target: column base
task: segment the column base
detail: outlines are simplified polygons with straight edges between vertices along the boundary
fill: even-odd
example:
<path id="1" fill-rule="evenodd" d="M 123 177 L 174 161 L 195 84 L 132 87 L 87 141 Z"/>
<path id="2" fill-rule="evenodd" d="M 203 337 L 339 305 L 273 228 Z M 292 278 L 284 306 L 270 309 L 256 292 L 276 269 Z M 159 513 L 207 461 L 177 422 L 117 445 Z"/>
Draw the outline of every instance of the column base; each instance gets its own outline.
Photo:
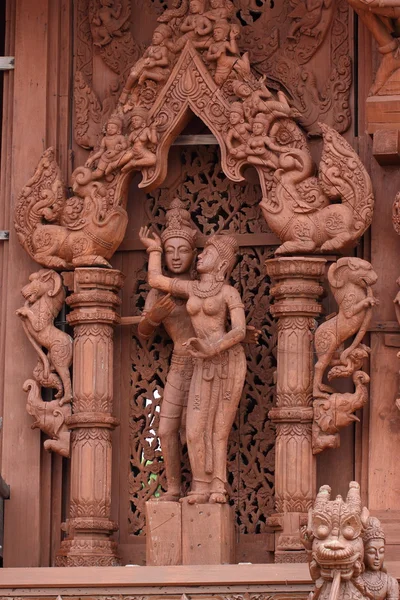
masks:
<path id="1" fill-rule="evenodd" d="M 190 505 L 186 503 L 149 501 L 146 505 L 146 521 L 147 525 L 146 554 L 148 566 L 214 564 L 234 564 L 234 517 L 233 510 L 228 504 L 202 504 Z"/>
<path id="2" fill-rule="evenodd" d="M 60 567 L 76 567 L 99 566 L 120 566 L 121 562 L 117 554 L 118 550 L 117 543 L 109 540 L 96 540 L 81 538 L 63 541 L 56 557 L 55 566 Z"/>
<path id="3" fill-rule="evenodd" d="M 305 551 L 276 551 L 275 556 L 275 563 L 292 563 L 290 564 L 299 563 L 309 563 L 309 558 Z"/>

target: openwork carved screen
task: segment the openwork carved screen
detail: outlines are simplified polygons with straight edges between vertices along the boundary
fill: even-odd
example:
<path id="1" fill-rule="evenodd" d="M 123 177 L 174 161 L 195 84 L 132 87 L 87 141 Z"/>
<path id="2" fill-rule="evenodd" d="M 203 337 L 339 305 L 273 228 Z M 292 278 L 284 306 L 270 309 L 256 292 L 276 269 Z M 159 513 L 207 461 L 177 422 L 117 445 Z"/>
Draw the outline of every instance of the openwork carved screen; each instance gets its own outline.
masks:
<path id="1" fill-rule="evenodd" d="M 225 178 L 220 169 L 218 147 L 204 146 L 197 148 L 187 147 L 179 151 L 181 170 L 175 184 L 147 196 L 146 221 L 160 231 L 164 223 L 165 211 L 174 195 L 178 195 L 189 210 L 201 235 L 226 230 L 239 234 L 254 234 L 254 244 L 241 247 L 240 258 L 231 275 L 231 281 L 238 289 L 244 301 L 248 324 L 262 330 L 259 346 L 245 344 L 248 368 L 246 383 L 234 427 L 231 433 L 228 454 L 228 467 L 231 504 L 235 507 L 237 527 L 241 533 L 260 533 L 264 531 L 266 518 L 273 511 L 274 459 L 274 431 L 267 416 L 272 404 L 275 338 L 275 326 L 269 314 L 269 285 L 265 275 L 264 263 L 273 250 L 259 244 L 259 234 L 268 230 L 256 204 L 261 194 L 258 186 L 250 183 L 235 185 Z M 130 431 L 129 530 L 131 534 L 145 535 L 144 503 L 154 495 L 158 495 L 165 484 L 162 452 L 156 435 L 160 405 L 172 347 L 165 332 L 161 328 L 146 344 L 134 334 L 131 341 L 131 359 L 132 365 L 129 427 Z M 142 308 L 149 288 L 146 282 L 146 256 L 143 252 L 143 267 L 131 276 L 136 280 L 131 305 Z M 190 472 L 187 456 L 185 451 L 182 459 L 184 486 L 190 483 Z"/>

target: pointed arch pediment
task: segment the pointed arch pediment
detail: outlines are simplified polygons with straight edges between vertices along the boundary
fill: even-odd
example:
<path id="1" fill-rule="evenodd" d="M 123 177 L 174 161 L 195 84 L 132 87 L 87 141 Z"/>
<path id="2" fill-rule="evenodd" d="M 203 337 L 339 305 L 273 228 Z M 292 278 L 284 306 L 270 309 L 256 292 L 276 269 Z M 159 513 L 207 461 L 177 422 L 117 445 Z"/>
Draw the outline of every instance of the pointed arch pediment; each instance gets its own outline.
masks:
<path id="1" fill-rule="evenodd" d="M 149 121 L 157 124 L 159 139 L 156 152 L 157 160 L 155 167 L 141 170 L 143 177 L 139 187 L 151 190 L 160 185 L 164 180 L 167 173 L 168 155 L 170 147 L 189 121 L 192 113 L 198 117 L 209 129 L 217 139 L 221 152 L 221 162 L 224 173 L 231 180 L 237 182 L 244 181 L 240 171 L 245 162 L 230 161 L 225 141 L 226 135 L 229 128 L 229 116 L 231 107 L 221 88 L 217 86 L 202 59 L 189 40 L 179 58 L 168 80 L 159 94 L 155 103 L 149 114 Z"/>

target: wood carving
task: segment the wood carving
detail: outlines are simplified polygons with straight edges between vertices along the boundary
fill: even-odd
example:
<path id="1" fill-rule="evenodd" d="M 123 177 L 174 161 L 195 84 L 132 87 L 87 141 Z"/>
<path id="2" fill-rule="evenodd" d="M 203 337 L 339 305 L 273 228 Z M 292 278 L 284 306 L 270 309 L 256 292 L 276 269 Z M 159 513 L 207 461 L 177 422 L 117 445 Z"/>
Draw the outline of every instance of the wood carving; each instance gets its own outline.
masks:
<path id="1" fill-rule="evenodd" d="M 361 342 L 369 327 L 373 307 L 379 302 L 373 295 L 372 286 L 377 282 L 377 276 L 369 262 L 360 259 L 347 257 L 340 259 L 329 268 L 328 278 L 332 292 L 338 305 L 338 314 L 319 326 L 316 331 L 314 340 L 317 357 L 314 374 L 313 395 L 314 401 L 313 446 L 314 453 L 320 452 L 326 448 L 334 448 L 340 445 L 339 429 L 357 420 L 353 412 L 361 408 L 369 400 L 366 385 L 369 381 L 368 375 L 360 370 L 364 359 L 368 357 L 370 349 Z M 328 380 L 340 377 L 352 377 L 356 388 L 354 394 L 346 394 L 334 393 L 333 389 L 323 384 L 322 379 L 329 365 Z M 354 339 L 349 347 L 342 349 L 344 342 L 355 334 Z"/>
<path id="2" fill-rule="evenodd" d="M 283 241 L 277 253 L 334 252 L 355 244 L 372 221 L 373 199 L 370 179 L 356 153 L 339 134 L 326 125 L 321 125 L 324 142 L 318 177 L 303 133 L 295 122 L 298 112 L 291 107 L 284 92 L 273 95 L 262 79 L 258 80 L 252 75 L 247 54 L 242 55 L 236 42 L 240 29 L 232 16 L 232 3 L 228 0 L 211 0 L 208 12 L 204 0 L 191 0 L 188 6 L 179 4 L 179 17 L 166 12 L 164 21 L 155 29 L 152 44 L 131 68 L 117 107 L 107 122 L 103 136 L 85 166 L 75 169 L 70 182 L 75 195 L 67 199 L 52 149 L 45 152 L 34 176 L 21 193 L 16 211 L 16 228 L 21 243 L 36 261 L 50 268 L 63 269 L 94 265 L 105 266 L 124 237 L 127 221 L 125 208 L 129 183 L 135 170 L 142 173 L 141 187 L 150 190 L 160 185 L 166 177 L 169 151 L 172 142 L 194 113 L 208 126 L 220 145 L 223 171 L 233 182 L 243 181 L 242 171 L 247 163 L 258 170 L 263 197 L 260 206 L 268 225 Z M 101 8 L 110 15 L 116 8 L 110 0 Z"/>
<path id="3" fill-rule="evenodd" d="M 187 299 L 187 308 L 195 334 L 184 342 L 185 349 L 193 359 L 194 369 L 189 394 L 186 426 L 187 440 L 192 476 L 191 489 L 184 500 L 190 504 L 211 502 L 212 503 L 227 503 L 226 480 L 227 443 L 241 395 L 246 373 L 246 361 L 243 348 L 240 342 L 244 340 L 246 333 L 244 308 L 237 290 L 224 282 L 236 259 L 237 245 L 234 237 L 217 235 L 209 239 L 197 262 L 197 270 L 200 276 L 200 281 L 171 279 L 161 274 L 161 239 L 155 234 L 150 238 L 148 228 L 141 228 L 140 237 L 150 255 L 148 277 L 151 286 L 173 296 Z M 227 330 L 226 315 L 230 316 L 231 328 Z"/>
<path id="4" fill-rule="evenodd" d="M 316 587 L 310 595 L 310 600 L 341 600 L 348 598 L 355 600 L 377 599 L 383 600 L 385 598 L 395 600 L 399 599 L 398 582 L 383 570 L 384 547 L 384 536 L 379 520 L 370 516 L 367 508 L 362 508 L 359 483 L 350 482 L 346 501 L 339 495 L 335 500 L 331 500 L 331 488 L 325 485 L 320 488 L 313 507 L 309 512 L 308 524 L 302 528 L 301 539 L 308 553 L 310 573 Z"/>
<path id="5" fill-rule="evenodd" d="M 24 306 L 17 310 L 17 315 L 21 318 L 25 333 L 38 355 L 38 363 L 33 372 L 34 379 L 28 379 L 24 384 L 24 390 L 28 392 L 27 411 L 35 420 L 32 428 L 38 427 L 52 439 L 44 441 L 45 450 L 56 452 L 68 458 L 70 450 L 70 433 L 65 422 L 67 417 L 71 415 L 72 390 L 69 369 L 72 362 L 72 340 L 70 336 L 54 326 L 54 321 L 60 311 L 65 300 L 65 293 L 61 276 L 54 271 L 48 270 L 41 270 L 30 275 L 30 282 L 21 291 L 26 301 Z M 56 389 L 55 400 L 48 402 L 42 400 L 40 387 Z"/>
<path id="6" fill-rule="evenodd" d="M 273 248 L 256 243 L 252 247 L 242 246 L 240 250 L 241 260 L 235 266 L 230 277 L 231 284 L 241 291 L 248 323 L 262 331 L 258 344 L 244 344 L 247 362 L 246 382 L 228 443 L 227 484 L 229 503 L 235 510 L 237 531 L 244 534 L 266 533 L 266 519 L 273 510 L 274 500 L 274 459 L 275 433 L 267 412 L 273 405 L 276 335 L 276 325 L 270 313 L 270 285 L 263 268 L 264 260 L 272 255 Z M 162 448 L 154 432 L 159 432 L 159 405 L 162 404 L 173 346 L 168 335 L 162 327 L 157 328 L 144 347 L 136 327 L 132 327 L 129 351 L 131 360 L 123 362 L 123 377 L 132 382 L 129 410 L 129 469 L 127 505 L 125 526 L 128 533 L 136 538 L 147 536 L 148 524 L 145 514 L 145 503 L 168 488 Z M 268 229 L 258 206 L 260 190 L 256 182 L 238 185 L 221 176 L 220 157 L 217 146 L 202 146 L 195 148 L 189 146 L 179 149 L 179 161 L 186 166 L 174 183 L 146 195 L 144 207 L 146 222 L 150 222 L 161 237 L 165 226 L 168 208 L 172 198 L 179 196 L 185 207 L 190 207 L 192 222 L 198 232 L 199 239 L 225 229 L 250 233 L 252 238 Z M 147 282 L 146 257 L 144 252 L 137 267 L 131 275 L 126 292 L 131 299 L 131 306 L 140 310 L 145 304 L 149 291 Z M 182 493 L 186 494 L 190 486 L 191 474 L 186 445 L 184 445 L 180 473 Z M 146 462 L 141 461 L 144 454 Z"/>
<path id="7" fill-rule="evenodd" d="M 369 93 L 371 95 L 391 95 L 400 93 L 400 48 L 396 33 L 399 24 L 400 14 L 400 4 L 399 0 L 347 0 L 359 16 L 377 42 L 379 52 L 382 56 L 381 62 L 376 75 L 374 83 Z"/>
<path id="8" fill-rule="evenodd" d="M 163 324 L 174 345 L 173 354 L 164 389 L 158 431 L 166 470 L 167 492 L 160 497 L 161 501 L 177 501 L 181 496 L 181 440 L 186 438 L 186 415 L 190 384 L 193 372 L 193 359 L 185 342 L 196 336 L 184 301 L 179 298 L 173 298 L 153 288 L 147 296 L 142 320 L 139 325 L 139 335 L 144 339 L 150 338 L 156 327 Z M 174 199 L 166 215 L 167 224 L 161 236 L 166 265 L 169 273 L 179 280 L 186 281 L 191 279 L 191 270 L 195 256 L 196 229 L 190 219 L 190 215 L 184 208 L 179 199 Z"/>

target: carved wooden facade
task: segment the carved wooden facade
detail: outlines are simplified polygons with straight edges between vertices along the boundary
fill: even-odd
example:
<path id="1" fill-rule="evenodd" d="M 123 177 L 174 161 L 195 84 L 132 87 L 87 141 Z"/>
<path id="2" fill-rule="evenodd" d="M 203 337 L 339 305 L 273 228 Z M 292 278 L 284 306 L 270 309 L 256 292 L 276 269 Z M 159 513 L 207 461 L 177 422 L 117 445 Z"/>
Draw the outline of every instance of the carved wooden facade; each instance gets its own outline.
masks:
<path id="1" fill-rule="evenodd" d="M 157 435 L 159 412 L 172 345 L 162 328 L 144 342 L 135 326 L 119 325 L 119 315 L 140 317 L 147 292 L 147 257 L 139 241 L 139 228 L 150 223 L 161 233 L 170 201 L 177 195 L 189 210 L 202 248 L 208 235 L 228 230 L 240 245 L 240 255 L 229 281 L 241 294 L 248 324 L 262 331 L 258 345 L 246 344 L 247 377 L 228 447 L 228 490 L 235 517 L 236 562 L 302 562 L 307 558 L 297 535 L 320 484 L 329 484 L 336 493 L 345 492 L 351 479 L 361 481 L 366 504 L 386 522 L 397 521 L 399 477 L 395 455 L 399 445 L 398 376 L 399 327 L 395 319 L 398 239 L 392 227 L 392 205 L 399 187 L 395 168 L 377 165 L 379 133 L 372 129 L 367 94 L 376 79 L 372 66 L 377 46 L 346 0 L 302 2 L 295 0 L 239 0 L 222 2 L 232 23 L 241 31 L 231 79 L 225 80 L 222 66 L 188 37 L 169 65 L 159 68 L 156 80 L 143 78 L 139 101 L 148 118 L 147 140 L 142 140 L 146 162 L 132 170 L 112 166 L 116 157 L 133 164 L 129 151 L 137 141 L 130 124 L 143 66 L 131 69 L 150 56 L 153 31 L 173 29 L 187 16 L 189 2 L 67 0 L 8 3 L 6 53 L 15 56 L 15 72 L 5 73 L 1 205 L 3 229 L 11 230 L 10 242 L 1 242 L 3 323 L 0 362 L 4 375 L 1 474 L 12 488 L 5 515 L 5 566 L 43 566 L 58 565 L 144 564 L 146 535 L 145 503 L 165 490 L 165 466 Z M 250 130 L 254 121 L 269 127 L 259 115 L 269 100 L 280 113 L 261 161 L 249 149 L 258 135 Z M 34 324 L 35 298 L 25 283 L 51 279 L 55 289 L 46 292 L 49 323 Z M 107 376 L 94 391 L 85 388 L 84 378 L 100 361 L 106 365 Z M 347 280 L 338 293 L 327 285 L 325 263 L 330 273 L 347 264 Z M 355 385 L 327 391 L 321 383 L 330 362 L 329 378 L 352 377 Z M 61 271 L 68 294 L 67 305 L 57 317 L 57 272 Z M 340 318 L 358 301 L 357 323 L 338 333 Z M 70 337 L 75 334 L 72 415 L 67 372 L 72 360 Z M 399 539 L 394 530 L 387 537 L 387 554 L 397 560 Z M 108 123 L 114 123 L 121 148 L 107 146 Z M 293 389 L 290 361 L 297 364 L 304 378 Z M 24 380 L 28 393 L 29 413 L 47 437 L 31 429 L 32 419 L 25 411 Z M 190 465 L 184 453 L 182 467 L 184 486 L 190 486 Z M 333 352 L 351 335 L 350 351 L 333 358 Z M 245 75 L 259 96 L 238 88 Z M 96 468 L 108 473 L 101 486 L 95 487 Z M 42 328 L 55 329 L 55 338 L 40 338 Z M 242 130 L 229 119 L 234 111 L 242 118 Z M 342 249 L 350 242 L 358 246 L 341 259 Z M 335 339 L 329 350 L 327 359 L 326 340 L 332 332 Z M 57 389 L 54 399 L 38 387 Z M 338 316 L 324 322 L 323 316 L 338 311 Z M 360 367 L 369 358 L 368 376 Z M 21 309 L 20 289 L 28 303 Z M 62 455 L 43 452 L 44 446 Z M 90 476 L 81 469 L 90 463 Z M 271 89 L 272 100 L 261 95 Z M 294 478 L 290 465 L 302 475 Z M 247 73 L 246 51 L 252 70 Z M 24 327 L 13 316 L 17 310 Z M 393 155 L 393 143 L 384 156 Z M 16 234 L 11 224 L 16 213 Z"/>

